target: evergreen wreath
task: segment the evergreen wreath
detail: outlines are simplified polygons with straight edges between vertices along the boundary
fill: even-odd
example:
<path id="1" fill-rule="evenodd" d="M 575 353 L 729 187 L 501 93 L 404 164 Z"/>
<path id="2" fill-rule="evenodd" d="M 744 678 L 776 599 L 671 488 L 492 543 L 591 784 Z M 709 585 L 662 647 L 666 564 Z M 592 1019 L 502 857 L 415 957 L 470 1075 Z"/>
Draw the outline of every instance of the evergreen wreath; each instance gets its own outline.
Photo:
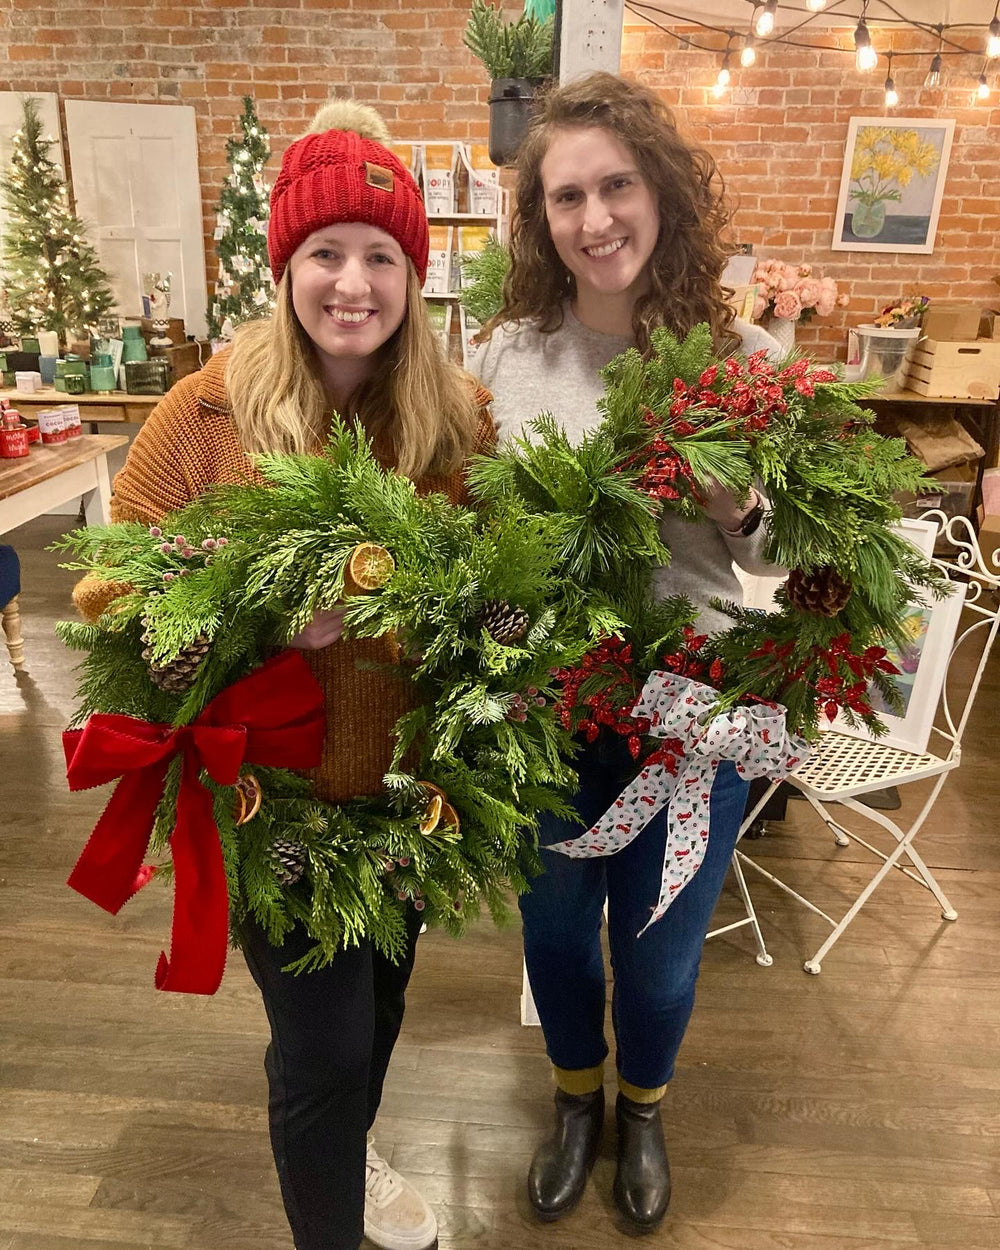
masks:
<path id="1" fill-rule="evenodd" d="M 410 481 L 381 468 L 364 440 L 339 425 L 322 456 L 263 455 L 257 463 L 268 485 L 220 487 L 154 527 L 124 522 L 76 531 L 61 544 L 76 557 L 68 566 L 129 587 L 96 624 L 60 623 L 60 637 L 85 653 L 75 725 L 100 712 L 122 713 L 154 724 L 189 725 L 217 694 L 257 666 L 320 611 L 339 604 L 350 589 L 375 591 L 347 596 L 346 628 L 355 638 L 394 635 L 406 641 L 399 671 L 418 688 L 419 705 L 397 724 L 395 760 L 383 796 L 334 805 L 317 800 L 308 781 L 284 770 L 253 767 L 263 797 L 257 815 L 240 825 L 233 787 L 212 787 L 229 885 L 234 937 L 243 918 L 252 914 L 276 944 L 299 921 L 317 942 L 300 967 L 320 967 L 343 945 L 367 936 L 390 957 L 403 949 L 405 905 L 411 901 L 431 921 L 458 932 L 482 902 L 500 919 L 507 889 L 523 889 L 538 865 L 529 833 L 540 810 L 566 811 L 571 743 L 550 710 L 558 695 L 553 675 L 569 654 L 579 659 L 604 626 L 579 599 L 562 599 L 558 520 L 506 505 L 482 518 L 439 495 L 419 497 Z M 483 611 L 501 600 L 518 606 L 529 626 L 516 642 L 497 642 L 484 622 Z M 174 763 L 158 811 L 152 849 L 164 852 L 174 824 L 179 768 Z M 278 843 L 297 847 L 305 867 L 294 883 L 283 885 L 287 866 L 273 850 Z M 176 661 L 194 648 L 199 652 L 193 673 Z M 181 669 L 184 681 L 164 683 L 161 673 Z M 391 559 L 372 562 L 373 546 Z M 365 587 L 374 566 L 380 585 Z"/>
<path id="2" fill-rule="evenodd" d="M 189 725 L 216 695 L 261 664 L 320 611 L 346 603 L 345 628 L 350 637 L 396 637 L 400 673 L 417 687 L 417 706 L 397 722 L 395 755 L 383 794 L 336 805 L 317 800 L 307 779 L 284 769 L 257 767 L 235 787 L 210 782 L 229 890 L 233 934 L 252 915 L 276 945 L 299 922 L 317 943 L 296 969 L 317 968 L 364 935 L 392 958 L 402 949 L 406 904 L 456 933 L 483 902 L 499 919 L 507 889 L 524 890 L 538 863 L 533 834 L 539 812 L 571 813 L 573 734 L 622 733 L 634 757 L 663 746 L 632 713 L 647 674 L 656 669 L 694 677 L 717 689 L 719 711 L 749 699 L 786 705 L 788 730 L 813 737 L 822 713 L 882 728 L 865 695 L 873 681 L 892 706 L 898 701 L 884 644 L 899 637 L 901 614 L 917 586 L 940 594 L 944 578 L 890 527 L 900 514 L 892 493 L 926 486 L 904 443 L 875 435 L 872 416 L 855 402 L 872 390 L 795 359 L 773 366 L 761 353 L 715 361 L 707 325 L 683 340 L 656 330 L 648 360 L 632 349 L 607 366 L 603 424 L 574 448 L 549 416 L 537 419 L 532 434 L 473 464 L 471 481 L 478 508 L 456 507 L 380 466 L 363 437 L 337 424 L 323 456 L 259 456 L 265 486 L 220 486 L 152 528 L 133 522 L 80 530 L 62 540 L 75 568 L 128 587 L 96 624 L 61 623 L 60 637 L 84 653 L 77 725 L 95 713 L 121 713 L 156 724 Z M 665 507 L 698 518 L 700 493 L 714 480 L 742 496 L 757 482 L 768 499 L 766 556 L 796 574 L 774 614 L 723 604 L 734 625 L 710 637 L 695 634 L 696 609 L 681 596 L 656 603 L 650 594 L 650 567 L 670 562 L 658 530 Z M 174 761 L 157 811 L 153 848 L 165 853 L 173 826 L 181 770 Z"/>

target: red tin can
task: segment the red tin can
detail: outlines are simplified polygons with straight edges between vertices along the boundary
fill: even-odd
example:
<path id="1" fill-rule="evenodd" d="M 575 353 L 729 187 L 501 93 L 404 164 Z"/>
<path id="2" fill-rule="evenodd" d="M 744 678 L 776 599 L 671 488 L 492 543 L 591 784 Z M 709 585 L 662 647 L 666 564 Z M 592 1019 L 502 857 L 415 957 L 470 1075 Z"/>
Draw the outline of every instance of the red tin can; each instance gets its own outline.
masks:
<path id="1" fill-rule="evenodd" d="M 23 425 L 16 427 L 5 427 L 0 430 L 0 458 L 6 458 L 10 459 L 23 457 L 29 455 L 29 446 L 27 430 Z"/>

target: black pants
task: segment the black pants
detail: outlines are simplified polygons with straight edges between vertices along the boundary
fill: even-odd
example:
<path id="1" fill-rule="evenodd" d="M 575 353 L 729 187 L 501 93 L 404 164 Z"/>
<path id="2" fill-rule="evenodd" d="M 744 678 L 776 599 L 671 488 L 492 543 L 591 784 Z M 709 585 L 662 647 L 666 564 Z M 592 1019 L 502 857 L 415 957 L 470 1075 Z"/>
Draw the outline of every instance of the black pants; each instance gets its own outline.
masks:
<path id="1" fill-rule="evenodd" d="M 264 1061 L 269 1084 L 269 1130 L 283 1201 L 297 1250 L 357 1250 L 363 1235 L 366 1137 L 377 1113 L 388 1063 L 402 1023 L 405 991 L 411 973 L 421 918 L 410 908 L 407 917 L 408 948 L 400 965 L 392 964 L 367 943 L 340 952 L 327 968 L 297 976 L 280 971 L 313 945 L 303 930 L 295 930 L 280 948 L 273 947 L 256 925 L 248 925 L 240 935 L 247 964 L 262 995 L 272 1034 Z"/>

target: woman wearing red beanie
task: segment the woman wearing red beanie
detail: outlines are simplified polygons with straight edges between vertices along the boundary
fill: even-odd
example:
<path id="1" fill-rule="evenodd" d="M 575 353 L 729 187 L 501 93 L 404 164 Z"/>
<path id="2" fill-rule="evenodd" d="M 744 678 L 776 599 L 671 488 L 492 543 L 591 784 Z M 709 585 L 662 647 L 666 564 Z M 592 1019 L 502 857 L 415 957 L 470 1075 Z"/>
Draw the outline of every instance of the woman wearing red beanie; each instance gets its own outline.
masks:
<path id="1" fill-rule="evenodd" d="M 346 101 L 331 101 L 316 118 L 311 132 L 288 146 L 271 197 L 268 248 L 278 299 L 272 317 L 240 328 L 233 344 L 171 390 L 143 426 L 115 483 L 112 517 L 154 523 L 216 483 L 260 480 L 251 457 L 264 451 L 319 452 L 335 411 L 365 429 L 381 462 L 413 479 L 421 492 L 445 491 L 455 504 L 465 500 L 464 468 L 470 454 L 489 450 L 494 440 L 487 393 L 443 357 L 420 296 L 428 259 L 428 224 L 420 192 L 408 171 L 384 145 L 388 137 L 377 113 Z M 357 1250 L 363 1235 L 386 1250 L 424 1250 L 436 1241 L 437 1221 L 417 1191 L 378 1156 L 368 1136 L 379 1105 L 386 1068 L 400 1027 L 421 917 L 410 910 L 408 952 L 399 964 L 391 964 L 366 942 L 341 952 L 324 970 L 296 976 L 281 971 L 312 946 L 305 934 L 294 932 L 277 948 L 252 926 L 242 933 L 242 948 L 263 1000 L 272 1032 L 266 1057 L 271 1140 L 285 1207 L 298 1250 Z M 324 612 L 296 639 L 326 693 L 327 729 L 323 763 L 312 775 L 318 796 L 334 802 L 377 792 L 392 757 L 394 723 L 409 706 L 409 689 L 380 668 L 395 659 L 388 640 L 343 640 L 339 612 Z M 124 588 L 85 580 L 74 595 L 85 616 L 96 617 Z"/>

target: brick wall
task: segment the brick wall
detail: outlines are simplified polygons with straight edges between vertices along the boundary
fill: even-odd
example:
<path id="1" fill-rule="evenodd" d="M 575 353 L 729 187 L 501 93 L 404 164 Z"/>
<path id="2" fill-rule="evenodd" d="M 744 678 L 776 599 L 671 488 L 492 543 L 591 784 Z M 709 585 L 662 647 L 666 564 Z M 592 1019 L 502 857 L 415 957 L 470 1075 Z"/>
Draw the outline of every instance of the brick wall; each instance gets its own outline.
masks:
<path id="1" fill-rule="evenodd" d="M 0 90 L 53 91 L 63 98 L 192 104 L 196 108 L 210 282 L 213 276 L 212 209 L 225 175 L 224 141 L 234 132 L 242 93 L 253 94 L 277 158 L 329 94 L 351 94 L 380 108 L 397 138 L 485 139 L 487 123 L 485 71 L 460 44 L 469 4 L 464 0 L 296 0 L 267 5 L 241 0 L 88 0 L 0 0 L 0 57 L 6 66 Z M 675 109 L 685 131 L 717 156 L 737 204 L 734 237 L 754 244 L 758 254 L 808 261 L 843 281 L 852 306 L 801 330 L 803 344 L 841 347 L 844 326 L 866 320 L 889 298 L 906 291 L 986 301 L 997 297 L 989 278 L 1000 269 L 996 239 L 1000 225 L 1000 108 L 970 103 L 970 78 L 933 92 L 921 89 L 926 60 L 896 60 L 894 74 L 901 97 L 899 115 L 953 117 L 958 121 L 935 249 L 931 256 L 831 252 L 829 247 L 848 120 L 851 115 L 881 115 L 884 62 L 862 81 L 849 57 L 784 47 L 747 70 L 733 69 L 734 92 L 720 103 L 710 96 L 720 58 L 687 48 L 655 28 L 629 26 L 624 39 L 622 69 L 655 86 Z M 875 43 L 884 48 L 888 36 L 879 31 Z M 893 36 L 900 51 L 907 47 L 904 36 Z"/>
<path id="2" fill-rule="evenodd" d="M 303 132 L 319 105 L 331 94 L 351 96 L 377 106 L 400 141 L 430 136 L 468 140 L 486 139 L 489 83 L 481 66 L 461 44 L 469 7 L 465 0 L 279 0 L 267 5 L 251 0 L 63 0 L 0 0 L 0 90 L 55 92 L 63 98 L 141 103 L 188 104 L 196 110 L 209 283 L 214 280 L 214 205 L 229 169 L 225 159 L 225 140 L 237 132 L 242 94 L 253 94 L 272 145 L 272 179 L 285 145 Z"/>
<path id="3" fill-rule="evenodd" d="M 852 116 L 883 117 L 886 59 L 865 76 L 855 69 L 852 55 L 787 46 L 759 53 L 755 66 L 745 70 L 731 57 L 732 83 L 728 95 L 718 102 L 711 95 L 722 54 L 679 48 L 677 39 L 651 27 L 626 27 L 621 68 L 657 89 L 675 109 L 684 132 L 711 152 L 720 165 L 736 209 L 733 229 L 736 240 L 753 244 L 756 255 L 812 264 L 817 271 L 834 276 L 851 298 L 850 306 L 799 328 L 798 339 L 807 349 L 844 354 L 844 327 L 868 321 L 892 299 L 908 292 L 998 304 L 1000 289 L 990 281 L 1000 270 L 1000 107 L 995 73 L 993 101 L 971 101 L 982 60 L 946 58 L 941 89 L 922 88 L 930 57 L 894 57 L 893 74 L 900 100 L 896 115 L 957 120 L 934 249 L 931 255 L 831 251 L 830 247 L 849 120 Z M 928 39 L 874 29 L 873 42 L 879 50 L 928 48 Z M 851 34 L 824 32 L 815 42 L 847 44 Z M 691 31 L 701 44 L 715 38 L 721 50 L 726 39 Z"/>

